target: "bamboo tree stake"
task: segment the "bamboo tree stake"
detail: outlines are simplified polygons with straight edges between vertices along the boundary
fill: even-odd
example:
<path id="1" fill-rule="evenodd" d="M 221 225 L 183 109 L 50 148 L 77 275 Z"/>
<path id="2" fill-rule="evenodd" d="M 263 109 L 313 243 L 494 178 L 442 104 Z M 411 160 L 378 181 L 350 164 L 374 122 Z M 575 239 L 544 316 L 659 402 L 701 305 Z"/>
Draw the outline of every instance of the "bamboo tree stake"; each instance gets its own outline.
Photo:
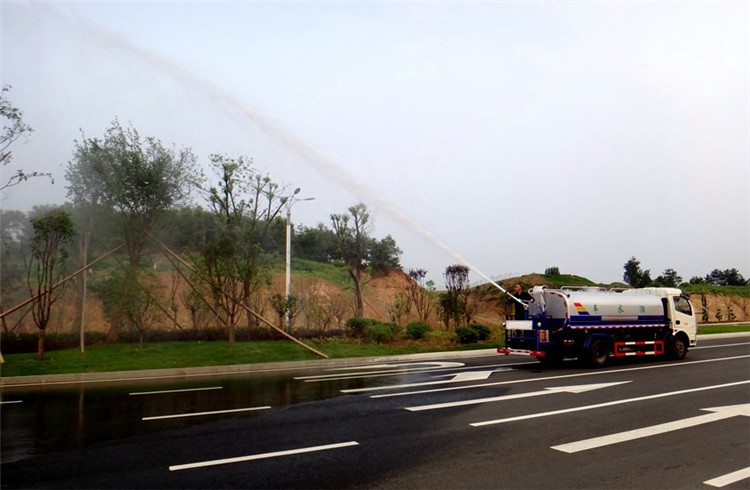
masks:
<path id="1" fill-rule="evenodd" d="M 9 309 L 1 313 L 0 314 L 0 319 L 35 301 L 42 294 L 52 291 L 87 269 L 116 252 L 126 245 L 122 244 L 114 249 L 99 257 L 99 258 L 84 266 L 67 276 L 49 288 L 49 290 L 33 296 Z"/>
<path id="2" fill-rule="evenodd" d="M 327 359 L 330 357 L 316 350 L 292 336 L 242 303 L 238 303 L 239 306 L 259 320 L 278 332 L 291 341 L 312 352 L 318 356 Z M 199 277 L 201 277 L 194 268 L 161 242 L 152 236 L 151 238 L 166 252 L 171 255 L 183 265 Z"/>

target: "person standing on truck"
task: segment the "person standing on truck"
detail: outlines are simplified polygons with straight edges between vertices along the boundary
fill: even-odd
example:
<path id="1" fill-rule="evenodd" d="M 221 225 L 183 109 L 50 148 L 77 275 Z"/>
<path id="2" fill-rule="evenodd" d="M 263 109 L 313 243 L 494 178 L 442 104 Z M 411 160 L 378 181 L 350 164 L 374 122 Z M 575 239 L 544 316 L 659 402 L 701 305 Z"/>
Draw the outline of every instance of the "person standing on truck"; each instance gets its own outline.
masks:
<path id="1" fill-rule="evenodd" d="M 513 287 L 513 296 L 524 303 L 522 304 L 518 301 L 514 300 L 515 311 L 514 320 L 527 320 L 527 308 L 523 305 L 528 305 L 532 298 L 530 294 L 526 291 L 525 291 L 520 283 L 516 283 Z"/>

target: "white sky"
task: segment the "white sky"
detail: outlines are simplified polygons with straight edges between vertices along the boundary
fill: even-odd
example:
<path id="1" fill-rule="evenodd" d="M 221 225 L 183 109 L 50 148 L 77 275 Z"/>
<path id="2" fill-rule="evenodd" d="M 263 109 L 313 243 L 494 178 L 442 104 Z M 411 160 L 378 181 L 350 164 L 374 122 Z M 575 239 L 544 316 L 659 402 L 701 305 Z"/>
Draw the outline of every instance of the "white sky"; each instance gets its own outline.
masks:
<path id="1" fill-rule="evenodd" d="M 191 147 L 204 165 L 212 152 L 253 157 L 256 169 L 316 200 L 295 204 L 292 221 L 311 227 L 363 200 L 375 219 L 374 237 L 392 235 L 403 250 L 404 268 L 425 268 L 440 288 L 445 266 L 463 261 L 489 277 L 542 271 L 551 266 L 601 282 L 621 281 L 624 263 L 634 255 L 654 278 L 671 267 L 686 279 L 715 269 L 737 268 L 750 277 L 750 2 L 148 2 L 18 2 L 2 0 L 2 20 L 2 84 L 13 85 L 8 97 L 35 131 L 26 141 L 16 143 L 8 172 L 17 168 L 53 172 L 56 183 L 41 178 L 6 191 L 0 204 L 6 209 L 28 210 L 34 205 L 65 201 L 64 167 L 71 158 L 75 139 L 101 136 L 114 118 L 170 145 Z"/>

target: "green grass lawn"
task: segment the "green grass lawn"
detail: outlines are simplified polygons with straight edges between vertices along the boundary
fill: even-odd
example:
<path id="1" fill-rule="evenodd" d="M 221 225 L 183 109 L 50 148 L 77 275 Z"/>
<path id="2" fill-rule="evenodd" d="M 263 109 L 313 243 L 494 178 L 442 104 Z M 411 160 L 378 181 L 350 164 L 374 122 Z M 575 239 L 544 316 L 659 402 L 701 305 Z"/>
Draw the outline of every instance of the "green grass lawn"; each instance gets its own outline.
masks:
<path id="1" fill-rule="evenodd" d="M 194 367 L 313 360 L 321 358 L 300 346 L 288 341 L 267 341 L 237 342 L 232 346 L 226 341 L 200 342 L 169 342 L 147 343 L 141 348 L 136 344 L 111 344 L 87 346 L 83 354 L 77 349 L 46 351 L 43 362 L 36 361 L 36 353 L 4 354 L 5 363 L 0 366 L 0 376 L 7 377 L 15 376 L 122 371 Z M 328 339 L 320 342 L 307 342 L 315 349 L 331 358 L 371 357 L 443 350 L 430 343 L 412 342 L 395 346 Z M 455 345 L 454 349 L 469 348 L 492 348 L 496 344 Z"/>
<path id="2" fill-rule="evenodd" d="M 76 349 L 46 351 L 44 361 L 36 361 L 36 353 L 4 354 L 5 363 L 0 366 L 0 377 L 38 375 L 105 372 L 195 367 L 310 360 L 321 359 L 315 354 L 290 341 L 269 341 L 236 342 L 233 346 L 225 341 L 201 342 L 169 342 L 147 343 L 141 348 L 136 344 L 111 344 L 87 346 L 83 355 Z M 464 346 L 444 341 L 437 342 L 410 341 L 391 345 L 371 344 L 336 338 L 315 342 L 307 341 L 308 345 L 332 358 L 376 357 L 380 356 L 451 350 L 490 348 L 497 346 L 497 342 L 473 344 Z M 737 325 L 705 325 L 699 327 L 699 334 L 703 334 L 750 331 L 750 324 Z"/>

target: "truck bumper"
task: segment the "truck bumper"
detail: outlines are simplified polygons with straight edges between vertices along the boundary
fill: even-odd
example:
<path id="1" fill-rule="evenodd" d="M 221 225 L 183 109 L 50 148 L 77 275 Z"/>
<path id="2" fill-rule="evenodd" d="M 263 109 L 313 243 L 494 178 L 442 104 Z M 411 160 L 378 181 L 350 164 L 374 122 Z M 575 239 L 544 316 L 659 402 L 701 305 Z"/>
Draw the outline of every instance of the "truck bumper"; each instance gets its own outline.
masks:
<path id="1" fill-rule="evenodd" d="M 522 355 L 536 357 L 545 357 L 545 351 L 540 351 L 524 349 L 499 348 L 497 350 L 498 353 L 506 355 Z"/>

